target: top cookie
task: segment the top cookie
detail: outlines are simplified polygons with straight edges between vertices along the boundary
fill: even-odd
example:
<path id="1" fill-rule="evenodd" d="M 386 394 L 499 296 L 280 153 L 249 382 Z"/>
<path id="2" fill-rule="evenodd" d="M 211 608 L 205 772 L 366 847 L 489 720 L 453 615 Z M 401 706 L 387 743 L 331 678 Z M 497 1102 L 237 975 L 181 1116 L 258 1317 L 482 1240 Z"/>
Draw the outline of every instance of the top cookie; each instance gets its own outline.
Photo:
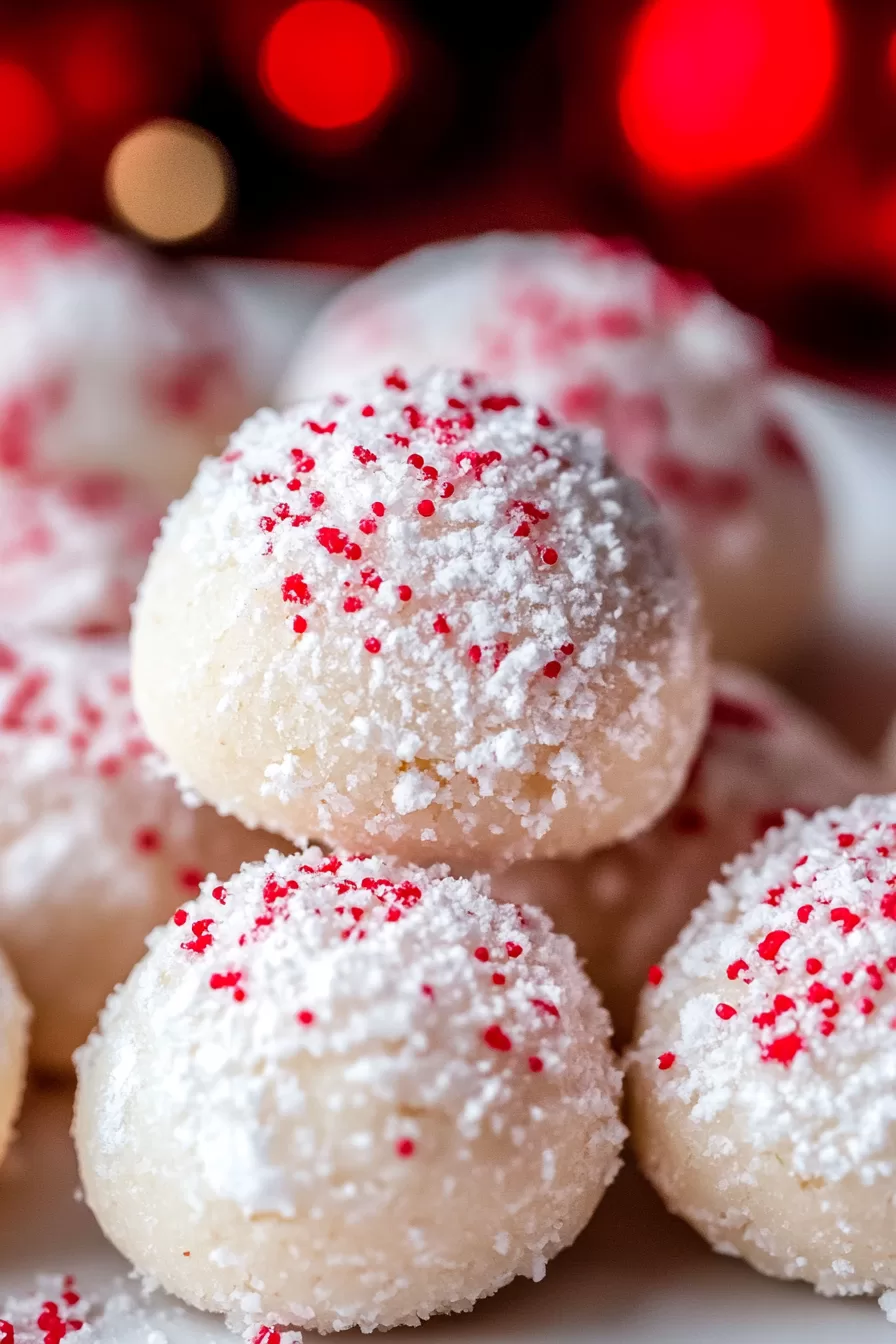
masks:
<path id="1" fill-rule="evenodd" d="M 702 729 L 708 692 L 704 641 L 691 579 L 645 492 L 614 469 L 596 433 L 559 429 L 546 412 L 470 374 L 435 372 L 410 381 L 398 370 L 354 396 L 259 413 L 242 428 L 221 460 L 205 462 L 190 494 L 170 513 L 135 610 L 134 694 L 150 735 L 190 784 L 222 810 L 299 840 L 309 835 L 351 848 L 383 847 L 404 858 L 475 859 L 493 864 L 531 855 L 578 854 L 644 829 L 674 798 Z"/>

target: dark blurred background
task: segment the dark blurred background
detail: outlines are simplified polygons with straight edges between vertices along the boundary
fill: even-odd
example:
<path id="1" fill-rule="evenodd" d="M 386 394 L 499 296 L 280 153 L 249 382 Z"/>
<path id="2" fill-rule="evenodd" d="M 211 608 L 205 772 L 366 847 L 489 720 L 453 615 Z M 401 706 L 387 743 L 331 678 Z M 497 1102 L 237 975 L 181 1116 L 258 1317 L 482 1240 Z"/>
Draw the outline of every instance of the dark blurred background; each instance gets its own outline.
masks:
<path id="1" fill-rule="evenodd" d="M 6 0 L 0 13 L 0 208 L 70 214 L 126 229 L 167 250 L 370 265 L 427 240 L 496 227 L 578 227 L 639 237 L 669 265 L 705 272 L 728 298 L 770 322 L 783 357 L 794 365 L 879 391 L 896 392 L 896 3 L 887 0 L 399 0 Z"/>

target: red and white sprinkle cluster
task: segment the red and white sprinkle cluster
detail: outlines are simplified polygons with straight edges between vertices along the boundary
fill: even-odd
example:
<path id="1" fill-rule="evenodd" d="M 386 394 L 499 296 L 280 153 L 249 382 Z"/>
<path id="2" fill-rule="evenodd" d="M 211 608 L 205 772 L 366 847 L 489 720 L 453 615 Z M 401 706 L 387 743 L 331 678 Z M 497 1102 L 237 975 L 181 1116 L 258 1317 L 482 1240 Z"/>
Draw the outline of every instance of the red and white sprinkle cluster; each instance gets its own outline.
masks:
<path id="1" fill-rule="evenodd" d="M 173 1337 L 182 1338 L 186 1314 L 182 1308 L 166 1305 L 146 1305 L 144 1300 L 137 1299 L 120 1280 L 113 1281 L 103 1293 L 84 1289 L 74 1275 L 41 1274 L 36 1276 L 33 1292 L 8 1296 L 0 1304 L 0 1344 L 123 1344 L 168 1344 Z M 301 1340 L 285 1335 L 281 1344 L 301 1344 Z M 169 1327 L 174 1327 L 174 1337 L 169 1333 Z"/>
<path id="2" fill-rule="evenodd" d="M 896 1100 L 896 797 L 860 797 L 848 808 L 831 808 L 806 821 L 791 813 L 782 829 L 770 831 L 752 852 L 731 863 L 726 881 L 715 885 L 671 952 L 652 974 L 641 1004 L 641 1031 L 634 1054 L 641 1072 L 654 1071 L 656 1096 L 680 1099 L 698 1125 L 717 1126 L 725 1116 L 758 1152 L 789 1149 L 788 1167 L 800 1178 L 839 1181 L 854 1173 L 868 1187 L 892 1174 Z"/>
<path id="3" fill-rule="evenodd" d="M 618 1119 L 619 1077 L 608 1048 L 609 1020 L 576 959 L 572 942 L 554 934 L 541 911 L 494 903 L 486 876 L 458 880 L 444 867 L 423 869 L 386 859 L 311 850 L 286 858 L 273 851 L 223 884 L 214 880 L 149 939 L 149 954 L 107 1004 L 99 1031 L 77 1057 L 82 1099 L 76 1130 L 88 1199 L 113 1241 L 122 1236 L 137 1266 L 193 1301 L 277 1332 L 277 1320 L 329 1329 L 412 1323 L 438 1310 L 462 1309 L 519 1273 L 542 1276 L 545 1262 L 582 1224 L 617 1168 L 624 1131 Z M 147 1236 L 119 1224 L 138 1135 L 156 1134 L 151 1179 L 132 1189 Z M 189 1262 L 149 1231 L 157 1216 L 172 1220 Z M 344 1242 L 331 1233 L 335 1219 L 354 1247 L 348 1271 Z M 265 1224 L 264 1276 L 254 1226 Z M 471 1229 L 458 1241 L 457 1218 Z M 471 1236 L 483 1253 L 471 1259 Z M 245 1289 L 247 1271 L 260 1291 Z M 278 1279 L 271 1265 L 289 1266 Z"/>
<path id="4" fill-rule="evenodd" d="M 194 895 L 210 867 L 219 862 L 226 872 L 233 864 L 264 851 L 264 841 L 207 811 L 185 808 L 172 782 L 150 773 L 151 749 L 137 721 L 129 693 L 127 642 L 123 639 L 76 640 L 30 636 L 0 641 L 0 937 L 35 1008 L 33 1051 L 39 1064 L 65 1069 L 73 1047 L 84 1039 L 106 994 L 140 954 L 144 935 L 182 900 Z"/>
<path id="5" fill-rule="evenodd" d="M 767 335 L 759 324 L 736 311 L 698 279 L 670 274 L 632 244 L 572 234 L 494 234 L 422 248 L 364 277 L 340 293 L 307 332 L 284 386 L 283 401 L 324 393 L 396 362 L 415 372 L 436 365 L 472 367 L 503 381 L 571 423 L 601 426 L 608 450 L 625 471 L 644 482 L 673 524 L 701 582 L 717 656 L 753 660 L 794 639 L 804 627 L 818 584 L 821 523 L 814 486 L 793 438 L 770 414 L 767 387 L 770 363 Z"/>
<path id="6" fill-rule="evenodd" d="M 704 527 L 744 509 L 750 498 L 754 458 L 764 452 L 777 471 L 794 469 L 797 450 L 775 433 L 764 441 L 759 429 L 766 414 L 757 388 L 768 363 L 767 341 L 762 327 L 733 309 L 696 277 L 679 277 L 659 267 L 633 243 L 572 234 L 491 234 L 480 238 L 431 246 L 398 259 L 348 287 L 328 306 L 307 335 L 283 388 L 285 401 L 322 393 L 375 371 L 391 360 L 417 372 L 435 364 L 471 366 L 506 381 L 572 423 L 601 425 L 608 433 L 608 448 L 628 470 L 644 479 L 658 498 L 699 515 Z"/>
<path id="7" fill-rule="evenodd" d="M 0 473 L 0 629 L 37 630 L 80 635 L 127 631 L 132 602 L 158 527 L 158 511 L 149 507 L 123 478 L 108 475 L 33 479 Z"/>
<path id="8" fill-rule="evenodd" d="M 369 813 L 349 826 L 390 846 L 435 843 L 441 815 L 451 813 L 459 853 L 478 822 L 476 809 L 493 811 L 495 849 L 530 851 L 566 807 L 592 808 L 597 824 L 617 815 L 616 833 L 643 828 L 675 788 L 699 725 L 704 647 L 691 583 L 643 491 L 612 468 L 595 433 L 559 429 L 546 412 L 470 374 L 438 372 L 411 382 L 397 369 L 354 397 L 304 404 L 280 415 L 264 410 L 243 426 L 220 461 L 206 461 L 189 496 L 167 521 L 137 608 L 137 699 L 150 732 L 197 789 L 226 810 L 300 838 L 310 833 L 338 842 L 358 805 Z M 243 763 L 280 739 L 282 754 L 262 760 L 255 798 L 228 789 L 227 772 L 183 757 L 193 731 L 166 735 L 153 706 L 160 696 L 196 706 L 193 685 L 208 677 L 204 640 L 240 650 L 237 664 L 215 656 L 214 736 L 240 738 Z M 141 686 L 146 642 L 161 637 L 175 607 L 195 599 L 197 616 L 184 622 L 183 639 L 194 641 Z M 648 759 L 661 738 L 668 748 L 624 800 L 613 794 L 610 761 Z M 695 688 L 695 713 L 668 707 L 669 682 Z M 265 813 L 264 796 L 278 800 L 277 824 Z M 251 705 L 240 688 L 251 683 L 264 688 Z"/>
<path id="9" fill-rule="evenodd" d="M 177 276 L 134 247 L 83 224 L 65 220 L 33 220 L 6 215 L 0 225 L 0 473 L 119 470 L 157 487 L 163 499 L 187 483 L 201 455 L 214 446 L 214 438 L 237 423 L 248 399 L 237 363 L 235 334 L 220 302 L 196 277 Z"/>

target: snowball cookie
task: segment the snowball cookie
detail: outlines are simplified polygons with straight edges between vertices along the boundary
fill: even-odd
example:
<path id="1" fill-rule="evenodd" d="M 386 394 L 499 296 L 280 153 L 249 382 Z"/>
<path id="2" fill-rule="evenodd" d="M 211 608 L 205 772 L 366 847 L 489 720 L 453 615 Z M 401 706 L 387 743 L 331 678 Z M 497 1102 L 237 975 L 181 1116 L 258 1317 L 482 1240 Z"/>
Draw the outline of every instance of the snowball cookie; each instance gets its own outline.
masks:
<path id="1" fill-rule="evenodd" d="M 881 788 L 880 773 L 837 740 L 830 730 L 790 697 L 756 673 L 727 664 L 713 669 L 713 697 L 708 730 L 686 786 L 675 805 L 653 829 L 632 841 L 587 857 L 579 863 L 523 863 L 495 879 L 495 895 L 500 899 L 538 904 L 548 911 L 557 928 L 572 936 L 611 1013 L 617 1042 L 630 1039 L 637 997 L 652 967 L 673 942 L 695 906 L 705 899 L 711 881 L 720 876 L 722 865 L 748 849 L 772 826 L 781 826 L 785 808 L 810 815 L 822 806 L 850 802 L 857 794 Z"/>
<path id="2" fill-rule="evenodd" d="M 470 375 L 437 372 L 409 384 L 399 372 L 377 381 L 356 397 L 305 403 L 281 415 L 263 410 L 242 428 L 221 460 L 205 462 L 187 500 L 174 508 L 155 551 L 136 607 L 133 643 L 135 697 L 150 736 L 197 792 L 221 810 L 299 841 L 309 836 L 351 848 L 387 847 L 404 858 L 438 855 L 461 861 L 479 855 L 495 865 L 521 856 L 573 854 L 643 830 L 674 797 L 702 728 L 707 694 L 704 641 L 691 579 L 646 495 L 602 454 L 599 435 L 557 429 L 546 413 Z"/>
<path id="3" fill-rule="evenodd" d="M 128 690 L 128 651 L 125 639 L 72 640 L 31 635 L 0 642 L 0 939 L 35 1010 L 31 1058 L 39 1068 L 60 1073 L 70 1069 L 72 1050 L 85 1040 L 108 993 L 142 955 L 145 935 L 194 892 L 210 868 L 227 873 L 242 860 L 265 853 L 271 837 L 253 836 L 208 809 L 185 808 L 172 781 L 149 776 L 145 756 L 150 750 L 135 717 Z"/>
<path id="4" fill-rule="evenodd" d="M 234 1327 L 290 1325 L 325 1331 L 415 1324 L 438 1312 L 466 1310 L 519 1275 L 542 1279 L 546 1262 L 580 1233 L 620 1164 L 619 1077 L 608 1043 L 609 1020 L 566 938 L 556 935 L 542 912 L 493 902 L 487 876 L 453 879 L 446 866 L 423 869 L 385 858 L 329 856 L 315 849 L 286 858 L 273 851 L 222 886 L 210 879 L 197 898 L 150 938 L 150 951 L 110 1002 L 78 1061 L 79 1089 L 74 1130 L 86 1197 L 107 1236 L 140 1270 L 195 1306 L 228 1314 Z"/>
<path id="5" fill-rule="evenodd" d="M 31 1011 L 20 990 L 13 971 L 6 957 L 0 952 L 0 1162 L 5 1155 L 14 1135 L 14 1128 L 24 1093 L 28 1054 L 28 1033 Z"/>
<path id="6" fill-rule="evenodd" d="M 249 408 L 251 397 L 239 370 L 238 335 L 224 302 L 196 276 L 171 271 L 132 245 L 72 220 L 41 221 L 4 216 L 0 228 L 0 473 L 25 469 L 123 470 L 158 491 L 165 501 L 185 489 L 201 456 L 218 448 L 220 436 L 232 430 Z"/>
<path id="7" fill-rule="evenodd" d="M 672 1210 L 687 1219 L 721 1253 L 740 1255 L 764 1273 L 807 1280 L 828 1295 L 869 1293 L 896 1286 L 896 796 L 862 796 L 846 809 L 830 808 L 807 822 L 795 814 L 730 866 L 726 882 L 716 884 L 642 994 L 630 1075 L 634 1138 L 640 1163 Z"/>
<path id="8" fill-rule="evenodd" d="M 23 628 L 73 634 L 128 631 L 131 605 L 159 524 L 158 512 L 146 504 L 139 489 L 120 476 L 102 475 L 32 479 L 0 473 L 0 629 Z"/>
<path id="9" fill-rule="evenodd" d="M 817 603 L 822 569 L 823 526 L 815 486 L 791 437 L 772 419 L 765 386 L 771 358 L 765 329 L 727 304 L 702 282 L 675 278 L 632 245 L 572 234 L 495 234 L 423 248 L 350 285 L 329 305 L 308 331 L 282 389 L 283 400 L 322 394 L 396 362 L 415 372 L 436 363 L 474 367 L 503 380 L 573 423 L 603 426 L 609 450 L 625 471 L 646 483 L 672 523 L 697 573 L 717 657 L 764 664 L 779 661 L 803 635 Z"/>

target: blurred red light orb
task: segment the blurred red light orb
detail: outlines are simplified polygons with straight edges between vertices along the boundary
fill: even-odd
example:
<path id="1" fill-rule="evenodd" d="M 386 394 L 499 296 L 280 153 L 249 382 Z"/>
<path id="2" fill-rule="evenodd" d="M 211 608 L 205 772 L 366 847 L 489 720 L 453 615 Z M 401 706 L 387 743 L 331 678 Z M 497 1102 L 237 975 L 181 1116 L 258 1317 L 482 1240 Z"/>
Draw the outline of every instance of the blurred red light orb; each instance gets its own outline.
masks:
<path id="1" fill-rule="evenodd" d="M 393 36 L 380 18 L 366 6 L 353 0 L 300 0 L 279 16 L 264 38 L 260 54 L 260 76 L 268 96 L 286 115 L 315 130 L 332 131 L 361 124 L 376 113 L 395 90 L 399 76 L 399 56 Z"/>
<path id="2" fill-rule="evenodd" d="M 631 147 L 650 171 L 686 189 L 709 187 L 786 155 L 811 136 L 829 103 L 837 72 L 837 29 L 829 0 L 651 0 L 634 20 L 618 98 L 622 127 Z"/>
<path id="3" fill-rule="evenodd" d="M 62 84 L 74 109 L 86 119 L 101 120 L 139 111 L 150 96 L 149 77 L 143 52 L 146 40 L 139 11 L 108 6 L 80 16 L 63 51 L 61 61 Z"/>
<path id="4" fill-rule="evenodd" d="M 6 185 L 17 184 L 39 173 L 49 162 L 58 146 L 59 126 L 54 106 L 40 81 L 27 67 L 13 60 L 0 58 L 0 183 Z"/>

